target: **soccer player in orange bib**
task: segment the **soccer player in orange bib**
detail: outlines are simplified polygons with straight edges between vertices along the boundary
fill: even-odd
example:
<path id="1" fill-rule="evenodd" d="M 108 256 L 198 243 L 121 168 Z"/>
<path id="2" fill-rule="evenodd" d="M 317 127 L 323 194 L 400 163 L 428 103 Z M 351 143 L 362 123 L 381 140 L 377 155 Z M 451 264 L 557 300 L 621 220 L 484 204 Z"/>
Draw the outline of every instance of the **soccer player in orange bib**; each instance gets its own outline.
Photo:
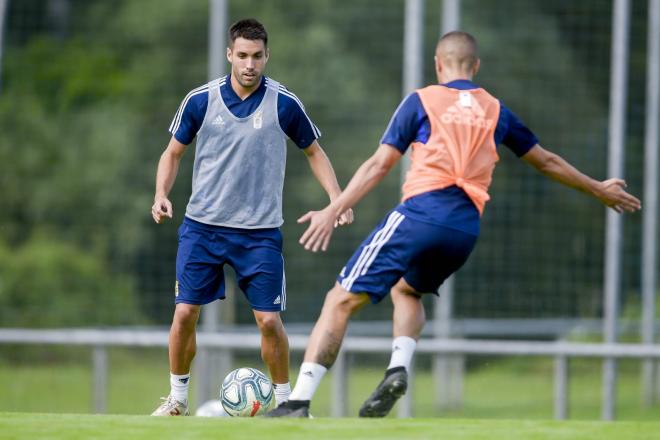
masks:
<path id="1" fill-rule="evenodd" d="M 542 148 L 534 134 L 497 99 L 471 81 L 480 66 L 476 40 L 469 33 L 455 31 L 442 36 L 436 47 L 435 66 L 439 84 L 420 89 L 405 98 L 395 113 L 376 152 L 359 168 L 342 194 L 321 211 L 309 212 L 298 220 L 311 223 L 299 241 L 305 248 L 314 252 L 327 249 L 336 218 L 368 194 L 411 146 L 411 166 L 403 184 L 403 202 L 392 210 L 359 247 L 342 270 L 335 285 L 329 292 L 311 335 L 297 381 L 288 401 L 266 415 L 274 417 L 308 417 L 310 401 L 322 377 L 335 360 L 351 316 L 369 301 L 377 303 L 391 292 L 394 307 L 392 356 L 384 378 L 359 410 L 360 417 L 384 417 L 407 388 L 407 372 L 425 320 L 421 297 L 425 293 L 435 293 L 444 280 L 464 264 L 475 245 L 495 165 L 498 160 L 497 145 L 503 143 L 526 162 L 551 179 L 590 195 L 617 212 L 633 212 L 641 208 L 640 201 L 625 191 L 625 181 L 616 178 L 598 181 L 586 176 L 560 157 Z"/>

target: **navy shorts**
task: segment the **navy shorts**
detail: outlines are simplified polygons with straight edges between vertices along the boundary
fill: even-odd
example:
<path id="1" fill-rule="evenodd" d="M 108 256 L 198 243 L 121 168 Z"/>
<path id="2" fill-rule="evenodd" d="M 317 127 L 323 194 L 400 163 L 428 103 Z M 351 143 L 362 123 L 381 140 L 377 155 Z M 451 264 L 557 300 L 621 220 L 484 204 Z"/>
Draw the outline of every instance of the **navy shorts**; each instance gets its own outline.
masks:
<path id="1" fill-rule="evenodd" d="M 241 229 L 208 225 L 185 218 L 179 229 L 179 243 L 176 264 L 176 279 L 175 302 L 199 305 L 207 304 L 217 299 L 225 299 L 225 288 L 223 267 L 226 263 L 233 267 L 237 275 L 238 284 L 253 309 L 259 311 L 284 311 L 286 304 L 286 296 L 284 266 L 282 251 L 282 236 L 279 228 L 261 229 Z"/>
<path id="2" fill-rule="evenodd" d="M 409 218 L 394 209 L 387 216 L 362 243 L 342 270 L 337 280 L 345 290 L 355 293 L 367 293 L 373 303 L 379 302 L 389 293 L 391 288 L 402 278 L 419 293 L 436 293 L 440 285 L 466 262 L 477 241 L 477 236 L 454 229 Z"/>

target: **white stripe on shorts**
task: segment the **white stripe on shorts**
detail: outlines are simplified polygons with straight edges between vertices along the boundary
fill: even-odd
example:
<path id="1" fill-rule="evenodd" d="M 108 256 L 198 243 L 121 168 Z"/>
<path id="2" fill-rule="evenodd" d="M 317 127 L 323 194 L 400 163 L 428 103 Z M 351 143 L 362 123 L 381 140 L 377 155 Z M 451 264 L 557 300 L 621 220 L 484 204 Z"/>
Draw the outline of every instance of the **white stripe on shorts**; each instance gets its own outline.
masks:
<path id="1" fill-rule="evenodd" d="M 354 266 L 352 268 L 348 276 L 341 283 L 342 287 L 350 291 L 353 284 L 359 276 L 364 275 L 372 264 L 381 248 L 387 243 L 400 223 L 405 219 L 405 216 L 394 210 L 388 218 L 385 225 L 374 236 L 369 244 L 364 247 Z"/>
<path id="2" fill-rule="evenodd" d="M 345 289 L 349 290 L 355 279 L 359 276 L 360 270 L 373 251 L 377 248 L 382 236 L 385 235 L 394 222 L 402 215 L 394 210 L 390 215 L 386 221 L 386 224 L 375 234 L 370 243 L 365 246 L 362 251 L 356 262 L 352 268 L 348 276 L 342 281 L 342 285 Z"/>
<path id="3" fill-rule="evenodd" d="M 375 259 L 380 250 L 389 240 L 392 236 L 399 225 L 405 218 L 402 214 L 401 217 L 397 219 L 392 227 L 388 232 L 386 236 L 385 236 L 376 250 L 371 256 L 365 266 L 362 270 L 359 275 L 363 275 L 366 274 L 369 268 Z"/>
<path id="4" fill-rule="evenodd" d="M 352 284 L 351 279 L 357 276 L 358 270 L 371 253 L 372 249 L 376 246 L 382 235 L 386 233 L 387 229 L 391 226 L 391 223 L 395 220 L 397 212 L 393 212 L 388 218 L 384 226 L 373 236 L 371 241 L 363 248 L 358 258 L 348 274 L 341 283 L 342 287 L 348 290 L 348 286 Z"/>

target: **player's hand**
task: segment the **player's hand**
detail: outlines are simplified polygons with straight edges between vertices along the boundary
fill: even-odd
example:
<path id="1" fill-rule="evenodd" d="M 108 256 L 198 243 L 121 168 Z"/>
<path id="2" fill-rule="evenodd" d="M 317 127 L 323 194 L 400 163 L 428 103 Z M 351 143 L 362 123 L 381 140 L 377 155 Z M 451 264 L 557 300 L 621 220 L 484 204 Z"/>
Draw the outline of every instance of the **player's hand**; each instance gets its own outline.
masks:
<path id="1" fill-rule="evenodd" d="M 350 224 L 352 223 L 354 219 L 354 215 L 352 209 L 349 208 L 348 210 L 341 214 L 337 220 L 335 222 L 334 226 L 336 227 Z"/>
<path id="2" fill-rule="evenodd" d="M 600 182 L 600 187 L 597 196 L 602 203 L 619 213 L 628 212 L 634 212 L 641 209 L 641 203 L 639 199 L 625 191 L 626 185 L 624 180 L 616 178 L 613 178 Z"/>
<path id="3" fill-rule="evenodd" d="M 162 223 L 166 218 L 172 218 L 173 208 L 171 202 L 165 197 L 156 197 L 151 211 L 154 221 L 158 224 Z"/>
<path id="4" fill-rule="evenodd" d="M 326 251 L 332 235 L 337 218 L 334 211 L 329 207 L 321 211 L 311 211 L 299 218 L 298 223 L 311 222 L 307 229 L 300 238 L 299 243 L 307 250 L 314 252 L 319 250 Z"/>

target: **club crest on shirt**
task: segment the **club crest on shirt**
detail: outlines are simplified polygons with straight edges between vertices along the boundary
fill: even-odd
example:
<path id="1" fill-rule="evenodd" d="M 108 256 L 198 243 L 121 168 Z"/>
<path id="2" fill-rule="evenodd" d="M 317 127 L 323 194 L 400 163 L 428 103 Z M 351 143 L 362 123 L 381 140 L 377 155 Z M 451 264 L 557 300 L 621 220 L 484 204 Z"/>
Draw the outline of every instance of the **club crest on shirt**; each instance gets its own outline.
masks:
<path id="1" fill-rule="evenodd" d="M 258 110 L 253 117 L 253 128 L 257 129 L 261 129 L 262 127 L 263 119 L 262 110 Z"/>

